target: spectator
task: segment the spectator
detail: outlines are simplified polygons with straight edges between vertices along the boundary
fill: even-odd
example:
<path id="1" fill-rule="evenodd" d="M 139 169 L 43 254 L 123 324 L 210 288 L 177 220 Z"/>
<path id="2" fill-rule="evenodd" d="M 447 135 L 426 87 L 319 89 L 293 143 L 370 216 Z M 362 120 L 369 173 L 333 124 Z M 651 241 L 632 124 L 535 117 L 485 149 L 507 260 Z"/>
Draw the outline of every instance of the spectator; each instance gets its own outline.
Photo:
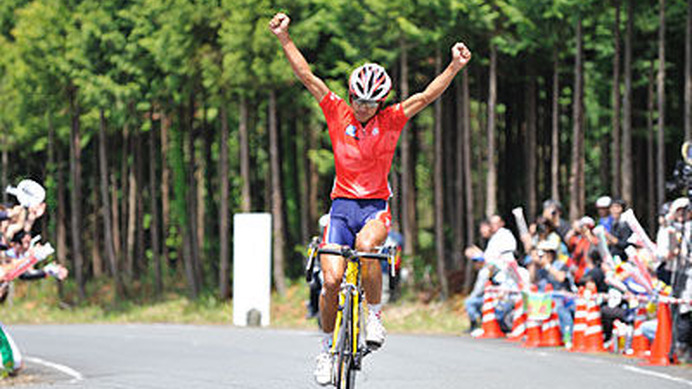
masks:
<path id="1" fill-rule="evenodd" d="M 583 216 L 580 220 L 576 222 L 574 227 L 575 233 L 568 244 L 569 250 L 572 254 L 568 264 L 572 275 L 576 284 L 580 284 L 582 278 L 592 270 L 594 266 L 593 262 L 590 257 L 595 250 L 595 246 L 597 242 L 595 236 L 591 233 L 595 223 L 593 219 L 587 216 Z"/>
<path id="2" fill-rule="evenodd" d="M 623 212 L 627 207 L 623 199 L 616 199 L 612 201 L 610 208 L 611 215 L 613 219 L 613 223 L 610 233 L 606 233 L 609 249 L 612 256 L 619 256 L 622 261 L 626 260 L 625 249 L 629 244 L 628 239 L 633 233 L 627 224 L 620 220 Z"/>
<path id="3" fill-rule="evenodd" d="M 465 308 L 470 322 L 469 333 L 473 333 L 478 328 L 480 328 L 484 291 L 486 283 L 490 280 L 491 272 L 490 266 L 486 264 L 482 256 L 476 256 L 471 259 L 477 272 L 476 280 L 473 289 L 465 301 Z"/>
<path id="4" fill-rule="evenodd" d="M 517 241 L 511 231 L 504 227 L 505 225 L 504 220 L 498 215 L 494 215 L 489 218 L 489 221 L 491 236 L 484 254 L 486 261 L 496 261 L 500 269 L 504 269 L 508 263 L 515 260 L 514 253 L 517 249 Z"/>
<path id="5" fill-rule="evenodd" d="M 662 205 L 659 210 L 658 217 L 659 228 L 657 232 L 656 239 L 657 250 L 655 254 L 656 270 L 656 275 L 658 279 L 669 285 L 671 282 L 673 259 L 677 254 L 677 240 L 675 236 L 676 232 L 669 218 L 672 202 L 667 202 Z M 676 208 L 681 205 L 678 201 Z M 673 214 L 678 212 L 672 212 Z"/>
<path id="6" fill-rule="evenodd" d="M 539 290 L 544 291 L 546 286 L 550 284 L 555 292 L 562 292 L 571 290 L 571 285 L 566 264 L 556 259 L 559 248 L 557 239 L 542 240 L 537 244 L 533 269 L 535 282 L 538 286 Z M 561 333 L 565 334 L 570 331 L 573 325 L 573 312 L 566 299 L 560 296 L 555 296 L 554 300 L 557 313 L 559 318 Z"/>
<path id="7" fill-rule="evenodd" d="M 482 250 L 478 246 L 472 245 L 465 250 L 466 257 L 472 260 L 477 274 L 473 289 L 465 301 L 465 305 L 466 311 L 469 317 L 470 324 L 469 333 L 480 327 L 481 313 L 485 285 L 490 279 L 490 265 L 486 264 Z M 481 237 L 484 241 L 488 241 L 492 234 L 489 220 L 482 220 L 479 226 L 479 230 Z"/>
<path id="8" fill-rule="evenodd" d="M 562 242 L 568 242 L 570 237 L 571 229 L 569 223 L 565 220 L 562 217 L 563 212 L 561 203 L 556 200 L 549 199 L 544 202 L 542 216 L 546 219 L 550 221 L 555 228 L 556 233 L 558 234 Z"/>
<path id="9" fill-rule="evenodd" d="M 612 228 L 613 221 L 613 217 L 610 213 L 610 207 L 613 200 L 608 196 L 602 196 L 597 199 L 595 204 L 597 209 L 599 219 L 598 224 L 603 226 L 606 232 L 610 233 Z"/>

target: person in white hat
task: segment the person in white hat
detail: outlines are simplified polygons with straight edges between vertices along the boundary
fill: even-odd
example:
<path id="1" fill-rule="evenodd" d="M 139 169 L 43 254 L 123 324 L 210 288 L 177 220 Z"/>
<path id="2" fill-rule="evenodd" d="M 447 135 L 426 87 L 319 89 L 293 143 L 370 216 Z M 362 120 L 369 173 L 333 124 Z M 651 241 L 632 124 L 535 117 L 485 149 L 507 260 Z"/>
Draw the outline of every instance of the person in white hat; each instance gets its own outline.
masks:
<path id="1" fill-rule="evenodd" d="M 32 180 L 24 179 L 16 187 L 8 186 L 5 193 L 15 196 L 19 205 L 8 210 L 7 216 L 8 221 L 3 223 L 0 227 L 5 244 L 13 239 L 14 235 L 21 231 L 29 232 L 32 229 L 34 222 L 44 214 L 46 210 L 45 195 L 46 197 L 45 189 L 39 184 Z M 2 220 L 2 216 L 0 213 L 0 220 Z"/>
<path id="2" fill-rule="evenodd" d="M 610 233 L 612 228 L 613 218 L 610 213 L 610 207 L 612 203 L 612 199 L 608 196 L 601 196 L 596 200 L 595 205 L 597 209 L 599 220 L 597 224 L 603 226 L 606 232 Z"/>

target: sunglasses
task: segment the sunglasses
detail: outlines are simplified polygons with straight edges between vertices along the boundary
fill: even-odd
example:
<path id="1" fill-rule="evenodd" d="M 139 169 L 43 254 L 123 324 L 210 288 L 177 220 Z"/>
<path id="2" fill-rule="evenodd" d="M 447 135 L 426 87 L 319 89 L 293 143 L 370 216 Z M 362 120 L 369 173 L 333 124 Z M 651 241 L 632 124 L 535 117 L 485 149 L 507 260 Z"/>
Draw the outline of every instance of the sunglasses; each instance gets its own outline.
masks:
<path id="1" fill-rule="evenodd" d="M 354 99 L 354 103 L 358 105 L 367 107 L 368 108 L 376 108 L 379 104 L 379 102 L 370 100 L 358 99 L 356 99 L 355 101 Z"/>

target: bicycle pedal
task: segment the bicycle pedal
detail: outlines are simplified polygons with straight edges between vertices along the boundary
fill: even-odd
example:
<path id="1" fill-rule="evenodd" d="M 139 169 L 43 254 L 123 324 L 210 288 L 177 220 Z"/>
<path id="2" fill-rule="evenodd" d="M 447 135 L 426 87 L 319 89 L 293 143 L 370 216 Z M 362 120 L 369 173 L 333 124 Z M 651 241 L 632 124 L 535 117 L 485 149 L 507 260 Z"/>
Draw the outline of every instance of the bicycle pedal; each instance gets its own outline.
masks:
<path id="1" fill-rule="evenodd" d="M 366 342 L 367 346 L 366 351 L 367 349 L 366 354 L 373 351 L 376 351 L 381 348 L 382 344 L 381 343 L 371 342 Z"/>

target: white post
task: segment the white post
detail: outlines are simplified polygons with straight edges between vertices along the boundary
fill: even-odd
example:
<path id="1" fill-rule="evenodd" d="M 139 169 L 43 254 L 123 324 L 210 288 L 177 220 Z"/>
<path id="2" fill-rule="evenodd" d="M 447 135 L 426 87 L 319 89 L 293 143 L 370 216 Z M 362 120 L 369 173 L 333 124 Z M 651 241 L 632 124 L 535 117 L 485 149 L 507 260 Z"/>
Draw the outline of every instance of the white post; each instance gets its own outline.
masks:
<path id="1" fill-rule="evenodd" d="M 242 326 L 252 325 L 249 321 L 249 316 L 259 313 L 261 318 L 260 322 L 263 327 L 269 325 L 270 321 L 271 267 L 271 250 L 272 244 L 271 215 L 267 213 L 242 213 L 234 215 L 233 299 L 233 325 Z"/>

